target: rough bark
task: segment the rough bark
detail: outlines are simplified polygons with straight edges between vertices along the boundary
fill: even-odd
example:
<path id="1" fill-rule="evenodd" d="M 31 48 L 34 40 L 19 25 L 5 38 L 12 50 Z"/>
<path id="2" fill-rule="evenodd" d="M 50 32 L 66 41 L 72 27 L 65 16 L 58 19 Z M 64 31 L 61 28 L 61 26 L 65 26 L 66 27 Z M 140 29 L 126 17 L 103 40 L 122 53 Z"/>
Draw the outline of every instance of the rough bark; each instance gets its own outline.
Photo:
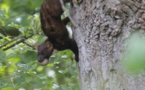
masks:
<path id="1" fill-rule="evenodd" d="M 138 75 L 137 77 L 133 77 L 128 74 L 125 73 L 122 69 L 121 63 L 122 59 L 122 54 L 124 50 L 125 44 L 124 46 L 124 42 L 129 36 L 132 32 L 137 31 L 144 33 L 145 27 L 145 1 L 143 0 L 83 0 L 83 3 L 79 6 L 72 8 L 70 14 L 77 25 L 78 26 L 73 26 L 73 32 L 79 48 L 79 55 L 80 61 L 78 65 L 79 67 L 79 71 L 81 87 L 82 90 L 145 90 L 145 79 L 143 75 Z"/>

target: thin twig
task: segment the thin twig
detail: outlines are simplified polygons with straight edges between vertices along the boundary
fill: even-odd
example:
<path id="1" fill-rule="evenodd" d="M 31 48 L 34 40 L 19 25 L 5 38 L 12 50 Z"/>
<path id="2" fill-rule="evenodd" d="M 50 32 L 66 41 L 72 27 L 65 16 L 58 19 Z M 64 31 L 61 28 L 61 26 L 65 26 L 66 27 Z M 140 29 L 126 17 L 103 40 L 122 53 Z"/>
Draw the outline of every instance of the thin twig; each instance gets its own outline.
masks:
<path id="1" fill-rule="evenodd" d="M 34 46 L 33 46 L 29 44 L 28 44 L 26 41 L 22 42 L 33 49 L 35 49 Z"/>

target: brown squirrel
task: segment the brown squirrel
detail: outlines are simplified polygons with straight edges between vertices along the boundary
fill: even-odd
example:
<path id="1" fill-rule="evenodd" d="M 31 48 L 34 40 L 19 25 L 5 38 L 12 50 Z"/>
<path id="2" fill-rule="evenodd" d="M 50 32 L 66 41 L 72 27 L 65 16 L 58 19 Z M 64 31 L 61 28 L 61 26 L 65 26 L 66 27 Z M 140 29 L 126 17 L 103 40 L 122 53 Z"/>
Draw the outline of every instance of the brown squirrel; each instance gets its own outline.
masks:
<path id="1" fill-rule="evenodd" d="M 38 60 L 39 62 L 43 62 L 46 58 L 48 58 L 52 55 L 53 49 L 62 50 L 69 49 L 73 51 L 75 55 L 76 62 L 78 62 L 79 61 L 78 56 L 78 49 L 77 45 L 75 41 L 69 37 L 69 34 L 66 27 L 66 24 L 70 21 L 68 17 L 64 18 L 66 19 L 61 20 L 61 15 L 63 14 L 63 10 L 61 4 L 59 0 L 45 0 L 41 7 L 40 14 L 41 27 L 44 33 L 48 38 L 46 41 L 39 45 L 38 50 Z M 64 0 L 64 4 L 65 3 L 71 0 Z"/>
<path id="2" fill-rule="evenodd" d="M 39 45 L 37 51 L 38 49 L 38 60 L 39 62 L 43 62 L 43 61 L 51 56 L 53 52 L 53 45 L 47 40 L 46 40 L 41 44 Z"/>

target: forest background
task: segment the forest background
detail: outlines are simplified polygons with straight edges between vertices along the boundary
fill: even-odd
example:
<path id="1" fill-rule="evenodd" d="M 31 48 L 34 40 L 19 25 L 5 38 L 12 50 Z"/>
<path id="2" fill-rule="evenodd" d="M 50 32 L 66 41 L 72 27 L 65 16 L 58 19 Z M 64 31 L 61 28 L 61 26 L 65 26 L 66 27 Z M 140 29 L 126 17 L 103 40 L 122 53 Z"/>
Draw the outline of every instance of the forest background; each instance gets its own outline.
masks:
<path id="1" fill-rule="evenodd" d="M 37 51 L 35 46 L 38 44 L 42 43 L 46 38 L 41 30 L 40 25 L 39 15 L 40 7 L 43 1 L 44 0 L 0 0 L 0 90 L 79 90 L 78 77 L 78 73 L 77 66 L 74 60 L 74 56 L 72 52 L 68 50 L 63 51 L 54 53 L 51 57 L 48 65 L 46 66 L 42 66 L 37 63 Z M 66 15 L 66 12 L 62 17 L 63 19 Z M 69 5 L 67 5 L 67 8 L 69 8 Z M 70 27 L 69 25 L 68 28 Z"/>

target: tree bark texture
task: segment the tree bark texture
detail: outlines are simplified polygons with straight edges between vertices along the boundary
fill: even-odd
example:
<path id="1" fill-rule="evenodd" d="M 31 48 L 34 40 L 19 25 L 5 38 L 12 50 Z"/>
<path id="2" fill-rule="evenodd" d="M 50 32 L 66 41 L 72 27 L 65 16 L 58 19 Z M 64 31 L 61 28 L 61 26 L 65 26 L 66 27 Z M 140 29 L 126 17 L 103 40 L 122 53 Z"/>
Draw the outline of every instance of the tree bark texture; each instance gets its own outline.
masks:
<path id="1" fill-rule="evenodd" d="M 130 36 L 132 32 L 137 31 L 141 32 L 139 33 L 144 33 L 145 27 L 145 0 L 83 0 L 83 3 L 75 7 L 71 8 L 71 10 L 70 14 L 74 21 L 77 26 L 72 26 L 73 32 L 75 37 L 74 37 L 78 45 L 79 49 L 79 58 L 80 60 L 78 65 L 79 67 L 80 82 L 81 86 L 81 90 L 145 90 L 145 79 L 143 75 L 138 75 L 137 77 L 133 77 L 123 71 L 121 66 L 122 54 L 124 50 L 125 44 L 124 46 L 124 41 Z"/>

